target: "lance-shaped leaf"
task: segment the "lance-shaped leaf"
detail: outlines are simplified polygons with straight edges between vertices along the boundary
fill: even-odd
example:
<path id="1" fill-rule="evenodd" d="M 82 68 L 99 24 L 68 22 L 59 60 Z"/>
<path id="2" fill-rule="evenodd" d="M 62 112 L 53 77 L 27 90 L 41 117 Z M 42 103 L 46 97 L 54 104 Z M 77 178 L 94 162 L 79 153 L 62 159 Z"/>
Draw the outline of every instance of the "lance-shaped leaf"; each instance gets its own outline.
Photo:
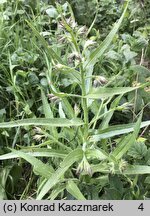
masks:
<path id="1" fill-rule="evenodd" d="M 41 95 L 43 107 L 44 113 L 46 118 L 54 118 L 53 113 L 51 109 L 50 105 L 47 100 L 47 99 L 43 90 L 41 88 Z M 55 138 L 59 137 L 58 136 L 57 129 L 54 127 L 46 127 L 49 129 L 50 133 L 52 133 Z"/>
<path id="2" fill-rule="evenodd" d="M 117 125 L 111 126 L 106 129 L 102 130 L 96 130 L 95 132 L 96 134 L 91 136 L 90 138 L 90 142 L 96 142 L 102 140 L 100 139 L 104 139 L 119 135 L 127 133 L 133 132 L 134 130 L 135 123 L 131 123 L 129 124 Z M 145 121 L 141 123 L 140 128 L 146 127 L 150 125 L 150 121 Z"/>
<path id="3" fill-rule="evenodd" d="M 37 174 L 42 176 L 48 179 L 54 171 L 54 169 L 52 168 L 53 167 L 47 164 L 44 164 L 44 163 L 33 156 L 28 154 L 21 151 L 16 151 L 18 150 L 11 149 L 12 153 L 16 154 L 16 156 L 22 158 L 27 161 L 32 165 L 34 170 Z"/>
<path id="4" fill-rule="evenodd" d="M 69 120 L 65 118 L 51 118 L 53 119 L 47 118 L 48 119 L 44 118 L 38 118 L 34 119 L 30 118 L 28 119 L 19 120 L 8 122 L 6 122 L 0 123 L 0 128 L 9 128 L 21 126 L 28 126 L 32 125 L 36 126 L 35 125 L 39 126 L 40 125 L 54 127 L 64 127 L 75 126 L 79 126 L 84 124 L 82 120 L 80 119 L 73 119 Z"/>
<path id="5" fill-rule="evenodd" d="M 111 155 L 117 160 L 121 159 L 123 156 L 135 142 L 139 132 L 141 123 L 142 115 L 142 113 L 139 118 L 134 127 L 134 132 L 131 134 L 127 135 L 127 136 L 122 138 L 120 142 L 118 144 L 114 151 L 113 151 Z"/>
<path id="6" fill-rule="evenodd" d="M 101 57 L 107 48 L 108 48 L 112 41 L 120 26 L 122 22 L 126 12 L 128 6 L 128 2 L 130 1 L 128 1 L 123 13 L 119 20 L 114 26 L 113 28 L 105 39 L 100 45 L 97 49 L 92 52 L 89 58 L 85 64 L 85 68 L 86 67 L 89 65 L 93 65 L 97 62 L 99 57 Z"/>
<path id="7" fill-rule="evenodd" d="M 60 166 L 54 173 L 50 178 L 45 184 L 41 190 L 37 197 L 37 200 L 41 200 L 52 187 L 57 184 L 60 180 L 60 179 L 73 163 L 77 161 L 82 159 L 83 155 L 83 153 L 82 149 L 77 149 L 68 154 L 64 160 L 60 165 Z"/>
<path id="8" fill-rule="evenodd" d="M 108 157 L 107 153 L 102 150 L 96 149 L 87 149 L 85 152 L 86 157 L 91 159 L 92 158 L 96 158 L 100 160 L 104 160 L 108 158 Z"/>
<path id="9" fill-rule="evenodd" d="M 146 174 L 150 174 L 150 166 L 140 165 L 130 165 L 124 170 L 123 174 L 132 175 L 139 175 L 142 174 L 140 175 Z"/>
<path id="10" fill-rule="evenodd" d="M 21 153 L 25 153 L 32 156 L 37 157 L 50 157 L 61 158 L 65 158 L 67 154 L 67 153 L 63 151 L 44 148 L 34 148 L 34 146 L 31 150 L 25 149 L 20 150 L 16 152 L 12 152 L 2 155 L 0 155 L 0 160 L 3 160 L 12 159 L 20 157 L 19 155 L 18 157 L 19 153 L 21 155 Z"/>
<path id="11" fill-rule="evenodd" d="M 150 174 L 150 166 L 142 165 L 131 165 L 129 164 L 122 172 L 118 169 L 120 168 L 115 168 L 114 171 L 116 174 L 127 175 L 137 175 Z M 96 165 L 93 165 L 92 168 L 93 173 L 97 172 L 106 173 L 107 173 L 107 174 L 111 172 L 108 164 L 100 164 Z"/>
<path id="12" fill-rule="evenodd" d="M 66 188 L 68 192 L 78 200 L 86 200 L 86 199 L 83 195 L 78 187 L 74 181 L 70 180 L 69 180 L 67 185 Z"/>
<path id="13" fill-rule="evenodd" d="M 124 94 L 128 92 L 130 92 L 140 87 L 118 87 L 110 88 L 100 87 L 98 88 L 94 88 L 85 96 L 86 98 L 99 99 L 104 99 L 115 96 L 116 95 Z"/>
<path id="14" fill-rule="evenodd" d="M 42 35 L 40 35 L 40 34 L 30 22 L 26 20 L 26 21 L 32 30 L 35 35 L 39 40 L 43 46 L 50 58 L 51 58 L 55 61 L 56 61 L 61 64 L 64 64 L 62 60 L 55 52 L 49 45 L 46 41 Z"/>

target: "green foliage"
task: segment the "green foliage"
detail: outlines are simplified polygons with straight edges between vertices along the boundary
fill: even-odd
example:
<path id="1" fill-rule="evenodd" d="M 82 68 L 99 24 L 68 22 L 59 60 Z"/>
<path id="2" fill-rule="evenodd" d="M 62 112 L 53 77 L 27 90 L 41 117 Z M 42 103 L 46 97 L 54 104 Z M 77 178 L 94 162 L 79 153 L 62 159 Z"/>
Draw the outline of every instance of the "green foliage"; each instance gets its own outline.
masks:
<path id="1" fill-rule="evenodd" d="M 60 199 L 141 199 L 150 198 L 149 187 L 150 162 L 149 133 L 148 128 L 150 124 L 149 115 L 149 89 L 150 83 L 149 76 L 150 72 L 146 63 L 149 54 L 149 29 L 142 27 L 134 20 L 136 16 L 133 10 L 133 2 L 129 1 L 122 5 L 115 1 L 85 1 L 78 1 L 79 6 L 77 9 L 77 1 L 68 1 L 72 4 L 54 1 L 32 1 L 28 1 L 2 1 L 0 8 L 1 13 L 0 22 L 1 27 L 0 44 L 1 48 L 0 83 L 0 158 L 1 162 L 0 189 L 0 199 Z M 127 26 L 130 22 L 129 29 L 127 32 Z M 88 26 L 79 26 L 83 23 Z M 139 10 L 137 16 L 141 15 Z M 77 24 L 75 16 L 79 22 Z"/>

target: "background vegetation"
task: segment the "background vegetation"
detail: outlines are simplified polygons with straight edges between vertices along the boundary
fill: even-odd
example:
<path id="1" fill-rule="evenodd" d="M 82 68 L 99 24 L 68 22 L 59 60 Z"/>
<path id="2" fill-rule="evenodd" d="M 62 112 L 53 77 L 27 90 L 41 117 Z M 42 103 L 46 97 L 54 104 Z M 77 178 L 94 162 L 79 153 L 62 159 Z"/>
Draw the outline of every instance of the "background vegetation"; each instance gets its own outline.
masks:
<path id="1" fill-rule="evenodd" d="M 62 1 L 0 0 L 0 45 L 1 49 L 0 58 L 0 193 L 0 199 L 126 199 L 150 199 L 150 135 L 149 131 L 150 119 L 150 47 L 149 43 L 150 33 L 150 2 L 146 0 L 121 1 L 111 0 L 78 0 Z"/>

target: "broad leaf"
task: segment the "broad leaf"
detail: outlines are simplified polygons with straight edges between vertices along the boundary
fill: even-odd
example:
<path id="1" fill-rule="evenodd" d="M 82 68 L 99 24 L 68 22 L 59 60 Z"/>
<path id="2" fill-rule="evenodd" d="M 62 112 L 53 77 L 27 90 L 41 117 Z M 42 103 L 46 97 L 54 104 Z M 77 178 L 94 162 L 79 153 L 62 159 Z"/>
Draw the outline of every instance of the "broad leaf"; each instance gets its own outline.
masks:
<path id="1" fill-rule="evenodd" d="M 134 65 L 130 66 L 130 69 L 138 73 L 139 74 L 140 74 L 145 77 L 146 75 L 146 77 L 150 76 L 150 70 L 149 70 L 145 67 L 141 65 Z"/>
<path id="2" fill-rule="evenodd" d="M 129 149 L 128 154 L 129 155 L 134 158 L 137 159 L 141 159 L 145 157 L 147 153 L 147 145 L 146 147 L 145 143 L 141 142 L 137 142 Z"/>

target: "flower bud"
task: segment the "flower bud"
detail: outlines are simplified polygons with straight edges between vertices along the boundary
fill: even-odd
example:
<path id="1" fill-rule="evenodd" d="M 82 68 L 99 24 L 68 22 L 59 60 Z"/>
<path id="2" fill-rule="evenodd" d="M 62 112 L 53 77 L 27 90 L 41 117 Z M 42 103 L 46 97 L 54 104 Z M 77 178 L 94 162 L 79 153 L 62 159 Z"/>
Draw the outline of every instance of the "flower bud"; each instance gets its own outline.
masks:
<path id="1" fill-rule="evenodd" d="M 59 97 L 58 97 L 53 94 L 48 94 L 48 97 L 51 102 L 55 102 L 59 100 Z"/>
<path id="2" fill-rule="evenodd" d="M 92 169 L 90 165 L 85 156 L 84 156 L 77 169 L 76 173 L 79 174 L 83 172 L 84 172 L 89 175 L 92 176 Z"/>
<path id="3" fill-rule="evenodd" d="M 80 109 L 77 105 L 76 103 L 74 106 L 75 116 L 77 117 L 80 112 Z"/>
<path id="4" fill-rule="evenodd" d="M 33 136 L 33 139 L 37 141 L 40 141 L 41 140 L 43 136 L 38 134 L 37 134 Z"/>
<path id="5" fill-rule="evenodd" d="M 97 76 L 93 83 L 94 88 L 95 87 L 98 87 L 103 85 L 107 83 L 108 82 L 105 77 L 101 76 Z"/>

